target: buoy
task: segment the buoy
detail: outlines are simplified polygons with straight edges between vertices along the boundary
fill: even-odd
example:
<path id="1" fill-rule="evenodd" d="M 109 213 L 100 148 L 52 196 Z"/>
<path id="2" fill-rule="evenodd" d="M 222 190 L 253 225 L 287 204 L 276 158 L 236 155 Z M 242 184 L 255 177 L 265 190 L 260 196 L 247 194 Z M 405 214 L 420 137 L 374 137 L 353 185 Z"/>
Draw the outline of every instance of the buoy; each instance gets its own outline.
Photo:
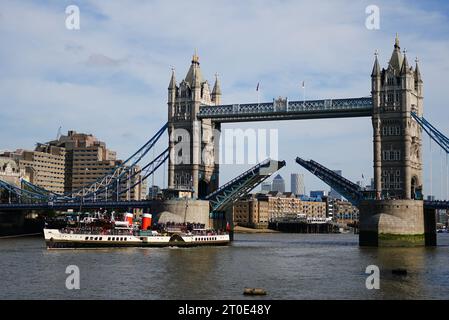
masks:
<path id="1" fill-rule="evenodd" d="M 265 295 L 267 294 L 266 290 L 265 290 L 261 288 L 245 288 L 243 294 L 246 295 Z"/>
<path id="2" fill-rule="evenodd" d="M 405 276 L 407 275 L 407 270 L 402 268 L 397 268 L 399 269 L 394 269 L 392 270 L 392 274 L 396 275 L 400 275 Z"/>

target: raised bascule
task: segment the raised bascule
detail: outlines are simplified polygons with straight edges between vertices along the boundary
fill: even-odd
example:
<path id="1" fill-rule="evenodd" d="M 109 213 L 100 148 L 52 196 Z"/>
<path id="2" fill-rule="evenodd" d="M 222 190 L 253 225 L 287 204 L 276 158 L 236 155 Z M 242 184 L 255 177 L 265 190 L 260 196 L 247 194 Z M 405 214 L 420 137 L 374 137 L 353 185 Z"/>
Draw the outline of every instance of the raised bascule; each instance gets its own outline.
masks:
<path id="1" fill-rule="evenodd" d="M 435 222 L 435 209 L 449 209 L 448 201 L 423 201 L 423 175 L 422 130 L 426 132 L 445 152 L 449 154 L 449 139 L 428 122 L 423 116 L 423 83 L 417 59 L 414 67 L 410 66 L 405 52 L 401 52 L 398 38 L 396 37 L 393 51 L 387 67 L 381 69 L 377 53 L 371 75 L 371 96 L 358 98 L 290 101 L 286 98 L 276 99 L 269 103 L 221 104 L 222 93 L 218 76 L 212 89 L 202 75 L 198 56 L 195 52 L 186 77 L 178 84 L 173 70 L 168 89 L 168 122 L 141 148 L 123 164 L 101 179 L 71 194 L 60 195 L 51 193 L 25 181 L 21 189 L 0 181 L 0 188 L 7 191 L 10 200 L 0 204 L 0 210 L 33 210 L 49 208 L 75 208 L 82 205 L 86 208 L 107 207 L 150 207 L 152 201 L 120 201 L 120 195 L 128 190 L 119 190 L 121 179 L 128 179 L 138 164 L 144 179 L 148 178 L 168 159 L 168 190 L 183 192 L 187 190 L 192 192 L 192 202 L 197 201 L 198 208 L 207 208 L 206 213 L 211 220 L 230 220 L 232 215 L 226 214 L 234 201 L 251 190 L 283 166 L 285 162 L 268 159 L 219 187 L 219 135 L 222 123 L 240 122 L 362 117 L 371 117 L 373 130 L 373 161 L 375 190 L 368 192 L 363 190 L 357 185 L 335 173 L 316 161 L 299 158 L 295 161 L 338 191 L 360 209 L 359 237 L 361 246 L 436 245 Z M 169 137 L 169 147 L 147 164 L 140 163 L 167 129 Z M 175 202 L 167 205 L 184 212 L 184 207 Z"/>

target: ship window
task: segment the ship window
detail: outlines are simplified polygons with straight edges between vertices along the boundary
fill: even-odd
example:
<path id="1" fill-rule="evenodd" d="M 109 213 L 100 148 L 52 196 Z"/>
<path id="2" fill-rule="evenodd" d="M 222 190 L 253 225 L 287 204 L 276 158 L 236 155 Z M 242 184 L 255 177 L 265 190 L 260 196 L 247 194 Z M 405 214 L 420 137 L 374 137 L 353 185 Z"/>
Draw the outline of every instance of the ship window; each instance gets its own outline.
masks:
<path id="1" fill-rule="evenodd" d="M 110 241 L 111 239 L 109 236 L 107 240 Z"/>
<path id="2" fill-rule="evenodd" d="M 100 237 L 99 240 L 102 240 L 102 237 Z"/>
<path id="3" fill-rule="evenodd" d="M 90 240 L 93 240 L 93 237 L 90 237 Z"/>
<path id="4" fill-rule="evenodd" d="M 88 240 L 89 238 L 90 237 L 85 237 L 85 240 Z"/>
<path id="5" fill-rule="evenodd" d="M 115 237 L 112 237 L 112 241 L 115 241 Z"/>
<path id="6" fill-rule="evenodd" d="M 98 240 L 97 236 L 96 238 L 95 236 L 94 240 Z"/>
<path id="7" fill-rule="evenodd" d="M 127 238 L 124 238 L 124 241 L 127 241 Z"/>
<path id="8" fill-rule="evenodd" d="M 122 238 L 121 236 L 120 241 L 123 241 L 123 237 Z"/>
<path id="9" fill-rule="evenodd" d="M 140 240 L 143 241 L 145 239 L 142 237 L 140 237 Z"/>

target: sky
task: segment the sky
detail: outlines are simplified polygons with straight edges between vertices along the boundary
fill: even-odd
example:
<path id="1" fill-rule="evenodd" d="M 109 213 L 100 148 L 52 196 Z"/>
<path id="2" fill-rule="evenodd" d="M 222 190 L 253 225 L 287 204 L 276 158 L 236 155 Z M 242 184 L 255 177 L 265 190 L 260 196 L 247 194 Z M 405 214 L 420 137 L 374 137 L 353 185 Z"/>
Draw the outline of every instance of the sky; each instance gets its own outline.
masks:
<path id="1" fill-rule="evenodd" d="M 147 141 L 167 121 L 167 88 L 173 66 L 178 81 L 186 76 L 193 52 L 197 49 L 204 77 L 213 83 L 215 72 L 221 78 L 223 104 L 257 102 L 256 84 L 260 83 L 260 101 L 269 101 L 280 96 L 295 100 L 341 98 L 370 96 L 370 77 L 376 49 L 382 67 L 386 67 L 393 48 L 395 33 L 399 34 L 401 49 L 406 48 L 410 63 L 418 55 L 424 83 L 424 112 L 427 119 L 444 133 L 449 134 L 447 123 L 449 117 L 447 79 L 449 71 L 449 4 L 444 1 L 276 1 L 272 0 L 156 1 L 15 1 L 1 0 L 0 5 L 0 150 L 32 149 L 36 142 L 44 142 L 56 138 L 59 126 L 65 134 L 68 130 L 94 134 L 124 160 Z M 339 119 L 227 124 L 222 128 L 254 128 L 277 129 L 279 136 L 279 159 L 287 161 L 287 166 L 279 172 L 285 178 L 289 189 L 291 173 L 305 173 L 306 191 L 330 188 L 295 163 L 296 156 L 317 161 L 333 169 L 341 169 L 344 176 L 354 181 L 362 180 L 362 174 L 367 184 L 373 175 L 372 162 L 372 126 L 369 118 Z M 433 145 L 424 137 L 425 169 L 424 194 L 434 193 L 437 198 L 449 198 L 446 157 Z M 368 15 L 365 10 L 368 5 L 378 5 L 380 12 L 380 28 L 372 31 L 364 26 Z M 66 8 L 74 4 L 80 9 L 80 30 L 66 29 Z M 219 179 L 223 184 L 252 165 L 222 165 Z M 155 183 L 162 185 L 167 176 L 160 172 L 155 176 Z M 305 81 L 305 95 L 301 87 L 301 81 Z"/>

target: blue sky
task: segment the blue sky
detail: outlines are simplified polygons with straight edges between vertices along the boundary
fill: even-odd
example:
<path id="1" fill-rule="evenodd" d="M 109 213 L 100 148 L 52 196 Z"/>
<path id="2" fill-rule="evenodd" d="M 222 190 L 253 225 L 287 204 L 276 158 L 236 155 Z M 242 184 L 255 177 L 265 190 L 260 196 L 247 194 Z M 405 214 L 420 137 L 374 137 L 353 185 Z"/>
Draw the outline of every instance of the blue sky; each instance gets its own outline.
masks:
<path id="1" fill-rule="evenodd" d="M 194 49 L 198 48 L 203 74 L 211 83 L 216 72 L 220 74 L 224 103 L 256 102 L 255 86 L 260 81 L 261 101 L 271 101 L 274 97 L 287 96 L 291 100 L 301 99 L 300 83 L 306 81 L 306 99 L 369 96 L 374 49 L 379 49 L 381 66 L 386 66 L 392 50 L 395 33 L 399 33 L 402 48 L 406 48 L 410 61 L 419 56 L 425 91 L 425 116 L 445 133 L 449 133 L 447 122 L 449 118 L 447 80 L 449 73 L 449 5 L 444 1 L 332 1 L 326 3 L 314 1 L 133 1 L 4 1 L 0 2 L 0 32 L 2 40 L 0 47 L 0 149 L 33 148 L 35 143 L 54 139 L 59 128 L 95 134 L 124 159 L 146 141 L 167 120 L 166 98 L 171 66 L 175 66 L 178 82 L 186 75 Z M 344 175 L 354 181 L 372 176 L 372 132 L 370 120 L 366 118 L 237 124 L 228 124 L 224 128 L 274 128 L 279 130 L 280 143 L 279 156 L 289 164 L 280 173 L 289 180 L 290 173 L 305 171 L 293 162 L 296 156 L 314 159 L 334 169 L 341 169 Z M 432 189 L 437 196 L 447 196 L 446 181 L 438 178 L 445 173 L 444 159 L 434 145 L 432 159 L 434 180 Z M 79 6 L 81 13 L 81 29 L 73 32 L 65 28 L 65 7 L 72 4 Z M 365 26 L 365 7 L 373 3 L 380 7 L 380 30 L 368 30 Z M 224 166 L 221 171 L 221 182 L 227 181 L 249 166 Z M 429 142 L 427 138 L 424 143 L 426 164 L 425 191 L 430 191 L 430 159 Z M 306 190 L 329 188 L 306 172 Z M 162 184 L 162 173 L 155 178 L 157 183 Z"/>

